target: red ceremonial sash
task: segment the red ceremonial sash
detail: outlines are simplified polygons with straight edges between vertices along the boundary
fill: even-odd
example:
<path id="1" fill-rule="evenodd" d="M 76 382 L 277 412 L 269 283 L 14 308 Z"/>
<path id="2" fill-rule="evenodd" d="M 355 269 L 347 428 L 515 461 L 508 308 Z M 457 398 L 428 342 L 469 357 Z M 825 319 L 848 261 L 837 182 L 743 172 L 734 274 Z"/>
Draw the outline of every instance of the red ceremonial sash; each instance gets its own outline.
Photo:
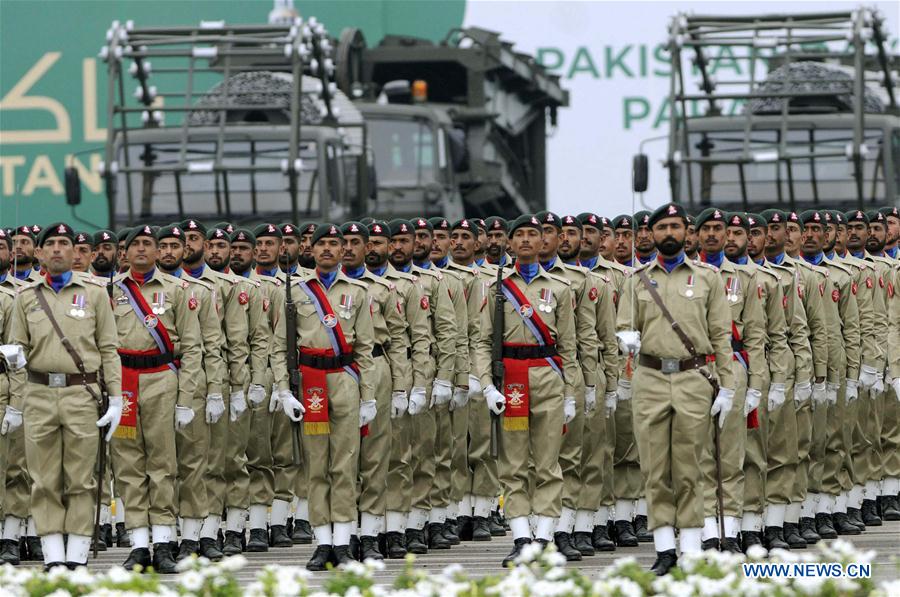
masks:
<path id="1" fill-rule="evenodd" d="M 174 347 L 167 330 L 162 322 L 153 312 L 151 308 L 142 294 L 139 286 L 132 278 L 126 277 L 120 282 L 120 287 L 129 299 L 130 304 L 142 321 L 146 321 L 151 317 L 156 319 L 156 325 L 152 327 L 147 327 L 148 331 L 156 342 L 160 352 L 174 354 Z"/>
<path id="2" fill-rule="evenodd" d="M 745 369 L 749 370 L 749 355 L 746 350 L 742 348 L 741 350 L 733 352 L 733 361 L 739 362 Z M 746 416 L 746 429 L 757 429 L 759 426 L 758 413 L 758 409 L 754 409 Z M 732 321 L 732 337 L 735 342 L 743 342 L 737 327 L 734 321 Z"/>
<path id="3" fill-rule="evenodd" d="M 122 383 L 123 408 L 119 425 L 112 436 L 119 439 L 136 439 L 136 429 L 139 398 L 139 376 L 145 374 L 169 370 L 169 363 L 152 368 L 144 369 L 138 369 L 122 366 Z M 158 356 L 160 352 L 156 350 L 146 351 L 136 351 L 119 349 L 118 353 L 122 355 L 135 356 Z"/>

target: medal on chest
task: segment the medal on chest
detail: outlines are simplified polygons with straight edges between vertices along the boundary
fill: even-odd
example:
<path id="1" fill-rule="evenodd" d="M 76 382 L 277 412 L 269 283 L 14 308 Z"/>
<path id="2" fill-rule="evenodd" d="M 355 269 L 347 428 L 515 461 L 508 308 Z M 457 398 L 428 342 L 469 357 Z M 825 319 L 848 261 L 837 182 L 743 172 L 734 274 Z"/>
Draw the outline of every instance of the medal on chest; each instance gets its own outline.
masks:
<path id="1" fill-rule="evenodd" d="M 689 298 L 694 296 L 694 292 L 695 280 L 693 274 L 689 274 L 686 285 L 685 296 L 689 297 Z"/>
<path id="2" fill-rule="evenodd" d="M 351 311 L 353 303 L 353 299 L 352 295 L 342 294 L 340 298 L 339 309 L 339 314 L 341 318 L 345 319 L 349 319 L 352 313 Z"/>
<path id="3" fill-rule="evenodd" d="M 726 281 L 726 290 L 728 301 L 732 303 L 736 303 L 739 299 L 740 283 L 739 278 L 735 276 L 736 277 L 728 277 Z"/>
<path id="4" fill-rule="evenodd" d="M 152 312 L 157 315 L 163 315 L 166 311 L 165 302 L 166 296 L 165 292 L 153 292 L 152 308 Z"/>
<path id="5" fill-rule="evenodd" d="M 548 289 L 544 289 L 540 290 L 539 305 L 538 309 L 542 312 L 546 313 L 550 313 L 552 310 L 552 306 L 551 304 L 553 299 L 552 290 Z"/>
<path id="6" fill-rule="evenodd" d="M 79 294 L 73 294 L 72 306 L 69 311 L 69 315 L 74 318 L 84 318 L 86 314 L 85 308 L 86 304 L 86 296 Z"/>
<path id="7" fill-rule="evenodd" d="M 325 314 L 323 318 L 323 322 L 326 327 L 330 329 L 335 327 L 338 322 L 337 318 L 331 314 Z"/>

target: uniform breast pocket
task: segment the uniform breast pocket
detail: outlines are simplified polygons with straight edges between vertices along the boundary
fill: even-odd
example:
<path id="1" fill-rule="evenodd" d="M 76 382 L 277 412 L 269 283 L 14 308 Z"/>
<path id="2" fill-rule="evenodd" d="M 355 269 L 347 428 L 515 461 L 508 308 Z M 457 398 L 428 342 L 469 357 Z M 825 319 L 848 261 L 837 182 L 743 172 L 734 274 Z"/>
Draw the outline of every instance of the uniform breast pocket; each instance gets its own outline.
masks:
<path id="1" fill-rule="evenodd" d="M 36 325 L 41 324 L 48 321 L 47 317 L 43 310 L 39 308 L 34 308 L 26 313 L 26 319 L 30 325 Z"/>
<path id="2" fill-rule="evenodd" d="M 299 322 L 305 321 L 309 318 L 318 318 L 318 315 L 314 305 L 311 303 L 299 303 L 296 308 L 298 321 Z"/>
<path id="3" fill-rule="evenodd" d="M 706 289 L 699 289 L 695 287 L 687 287 L 679 289 L 678 293 L 681 298 L 688 301 L 706 300 L 707 294 Z"/>

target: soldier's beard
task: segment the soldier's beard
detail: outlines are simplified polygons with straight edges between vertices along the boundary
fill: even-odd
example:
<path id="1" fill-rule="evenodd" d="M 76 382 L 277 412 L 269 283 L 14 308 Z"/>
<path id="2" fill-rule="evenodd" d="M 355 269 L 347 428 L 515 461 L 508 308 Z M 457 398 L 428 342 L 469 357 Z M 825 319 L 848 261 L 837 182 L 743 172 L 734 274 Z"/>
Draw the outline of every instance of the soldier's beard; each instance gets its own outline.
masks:
<path id="1" fill-rule="evenodd" d="M 885 243 L 877 241 L 877 238 L 870 236 L 866 244 L 866 248 L 869 252 L 874 253 L 881 253 L 885 247 Z"/>
<path id="2" fill-rule="evenodd" d="M 203 247 L 197 251 L 194 251 L 190 249 L 186 249 L 185 255 L 183 259 L 184 263 L 191 265 L 197 265 L 202 262 L 204 256 L 204 252 Z"/>
<path id="3" fill-rule="evenodd" d="M 836 244 L 836 237 L 830 242 L 826 241 L 826 246 L 824 247 L 824 251 L 825 253 L 829 253 L 833 251 Z"/>
<path id="4" fill-rule="evenodd" d="M 673 237 L 667 237 L 657 245 L 658 252 L 666 257 L 673 257 L 684 249 L 684 241 L 680 242 Z"/>
<path id="5" fill-rule="evenodd" d="M 365 263 L 368 267 L 379 268 L 384 265 L 387 261 L 387 256 L 388 255 L 371 251 L 366 254 L 365 259 Z"/>
<path id="6" fill-rule="evenodd" d="M 298 262 L 300 266 L 306 269 L 315 269 L 315 262 L 314 258 L 310 255 L 301 254 L 298 259 Z"/>
<path id="7" fill-rule="evenodd" d="M 563 261 L 567 262 L 571 261 L 575 259 L 579 256 L 579 249 L 577 246 L 574 250 L 570 249 L 567 253 L 561 246 L 558 251 L 558 255 Z"/>
<path id="8" fill-rule="evenodd" d="M 176 271 L 182 265 L 183 259 L 173 259 L 170 261 L 160 259 L 157 263 L 158 266 L 167 273 L 170 273 Z"/>
<path id="9" fill-rule="evenodd" d="M 500 258 L 503 252 L 503 247 L 499 244 L 490 244 L 487 246 L 486 253 L 491 259 L 496 260 Z"/>
<path id="10" fill-rule="evenodd" d="M 34 258 L 27 255 L 21 254 L 23 255 L 17 255 L 15 261 L 17 269 L 26 269 L 25 265 L 26 266 L 30 266 L 35 262 Z"/>

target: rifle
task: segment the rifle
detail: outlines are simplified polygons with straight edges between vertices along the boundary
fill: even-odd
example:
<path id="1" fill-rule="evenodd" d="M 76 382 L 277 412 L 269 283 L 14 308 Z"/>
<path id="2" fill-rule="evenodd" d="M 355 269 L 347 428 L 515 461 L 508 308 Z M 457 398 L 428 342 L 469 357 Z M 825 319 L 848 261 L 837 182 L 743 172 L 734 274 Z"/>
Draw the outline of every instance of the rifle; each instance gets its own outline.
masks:
<path id="1" fill-rule="evenodd" d="M 300 385 L 298 365 L 298 352 L 296 322 L 296 306 L 292 297 L 292 285 L 291 280 L 292 276 L 291 272 L 286 272 L 286 289 L 285 312 L 286 336 L 286 346 L 287 350 L 286 361 L 289 377 L 289 385 L 291 393 L 302 401 L 302 394 L 298 393 L 300 389 Z M 295 466 L 302 465 L 300 431 L 300 424 L 292 420 L 292 459 Z"/>
<path id="2" fill-rule="evenodd" d="M 105 474 L 106 460 L 106 451 L 108 447 L 105 441 L 105 433 L 108 427 L 99 429 L 100 439 L 98 446 L 97 484 L 95 506 L 95 522 L 92 541 L 93 557 L 96 560 L 98 556 L 98 546 L 101 526 L 100 519 L 102 506 L 103 486 Z M 101 367 L 100 384 L 100 394 L 98 404 L 100 412 L 100 417 L 104 416 L 109 406 L 109 397 L 106 385 L 102 375 L 102 369 Z M 113 297 L 112 282 L 113 274 L 111 271 L 109 282 L 106 287 L 111 302 Z"/>
<path id="3" fill-rule="evenodd" d="M 503 393 L 503 384 L 505 372 L 503 361 L 503 337 L 505 329 L 504 312 L 504 304 L 506 299 L 502 291 L 503 264 L 499 264 L 495 287 L 495 305 L 492 334 L 492 360 L 491 369 L 493 385 Z M 490 453 L 493 458 L 497 458 L 500 433 L 500 416 L 491 411 L 491 422 Z"/>

